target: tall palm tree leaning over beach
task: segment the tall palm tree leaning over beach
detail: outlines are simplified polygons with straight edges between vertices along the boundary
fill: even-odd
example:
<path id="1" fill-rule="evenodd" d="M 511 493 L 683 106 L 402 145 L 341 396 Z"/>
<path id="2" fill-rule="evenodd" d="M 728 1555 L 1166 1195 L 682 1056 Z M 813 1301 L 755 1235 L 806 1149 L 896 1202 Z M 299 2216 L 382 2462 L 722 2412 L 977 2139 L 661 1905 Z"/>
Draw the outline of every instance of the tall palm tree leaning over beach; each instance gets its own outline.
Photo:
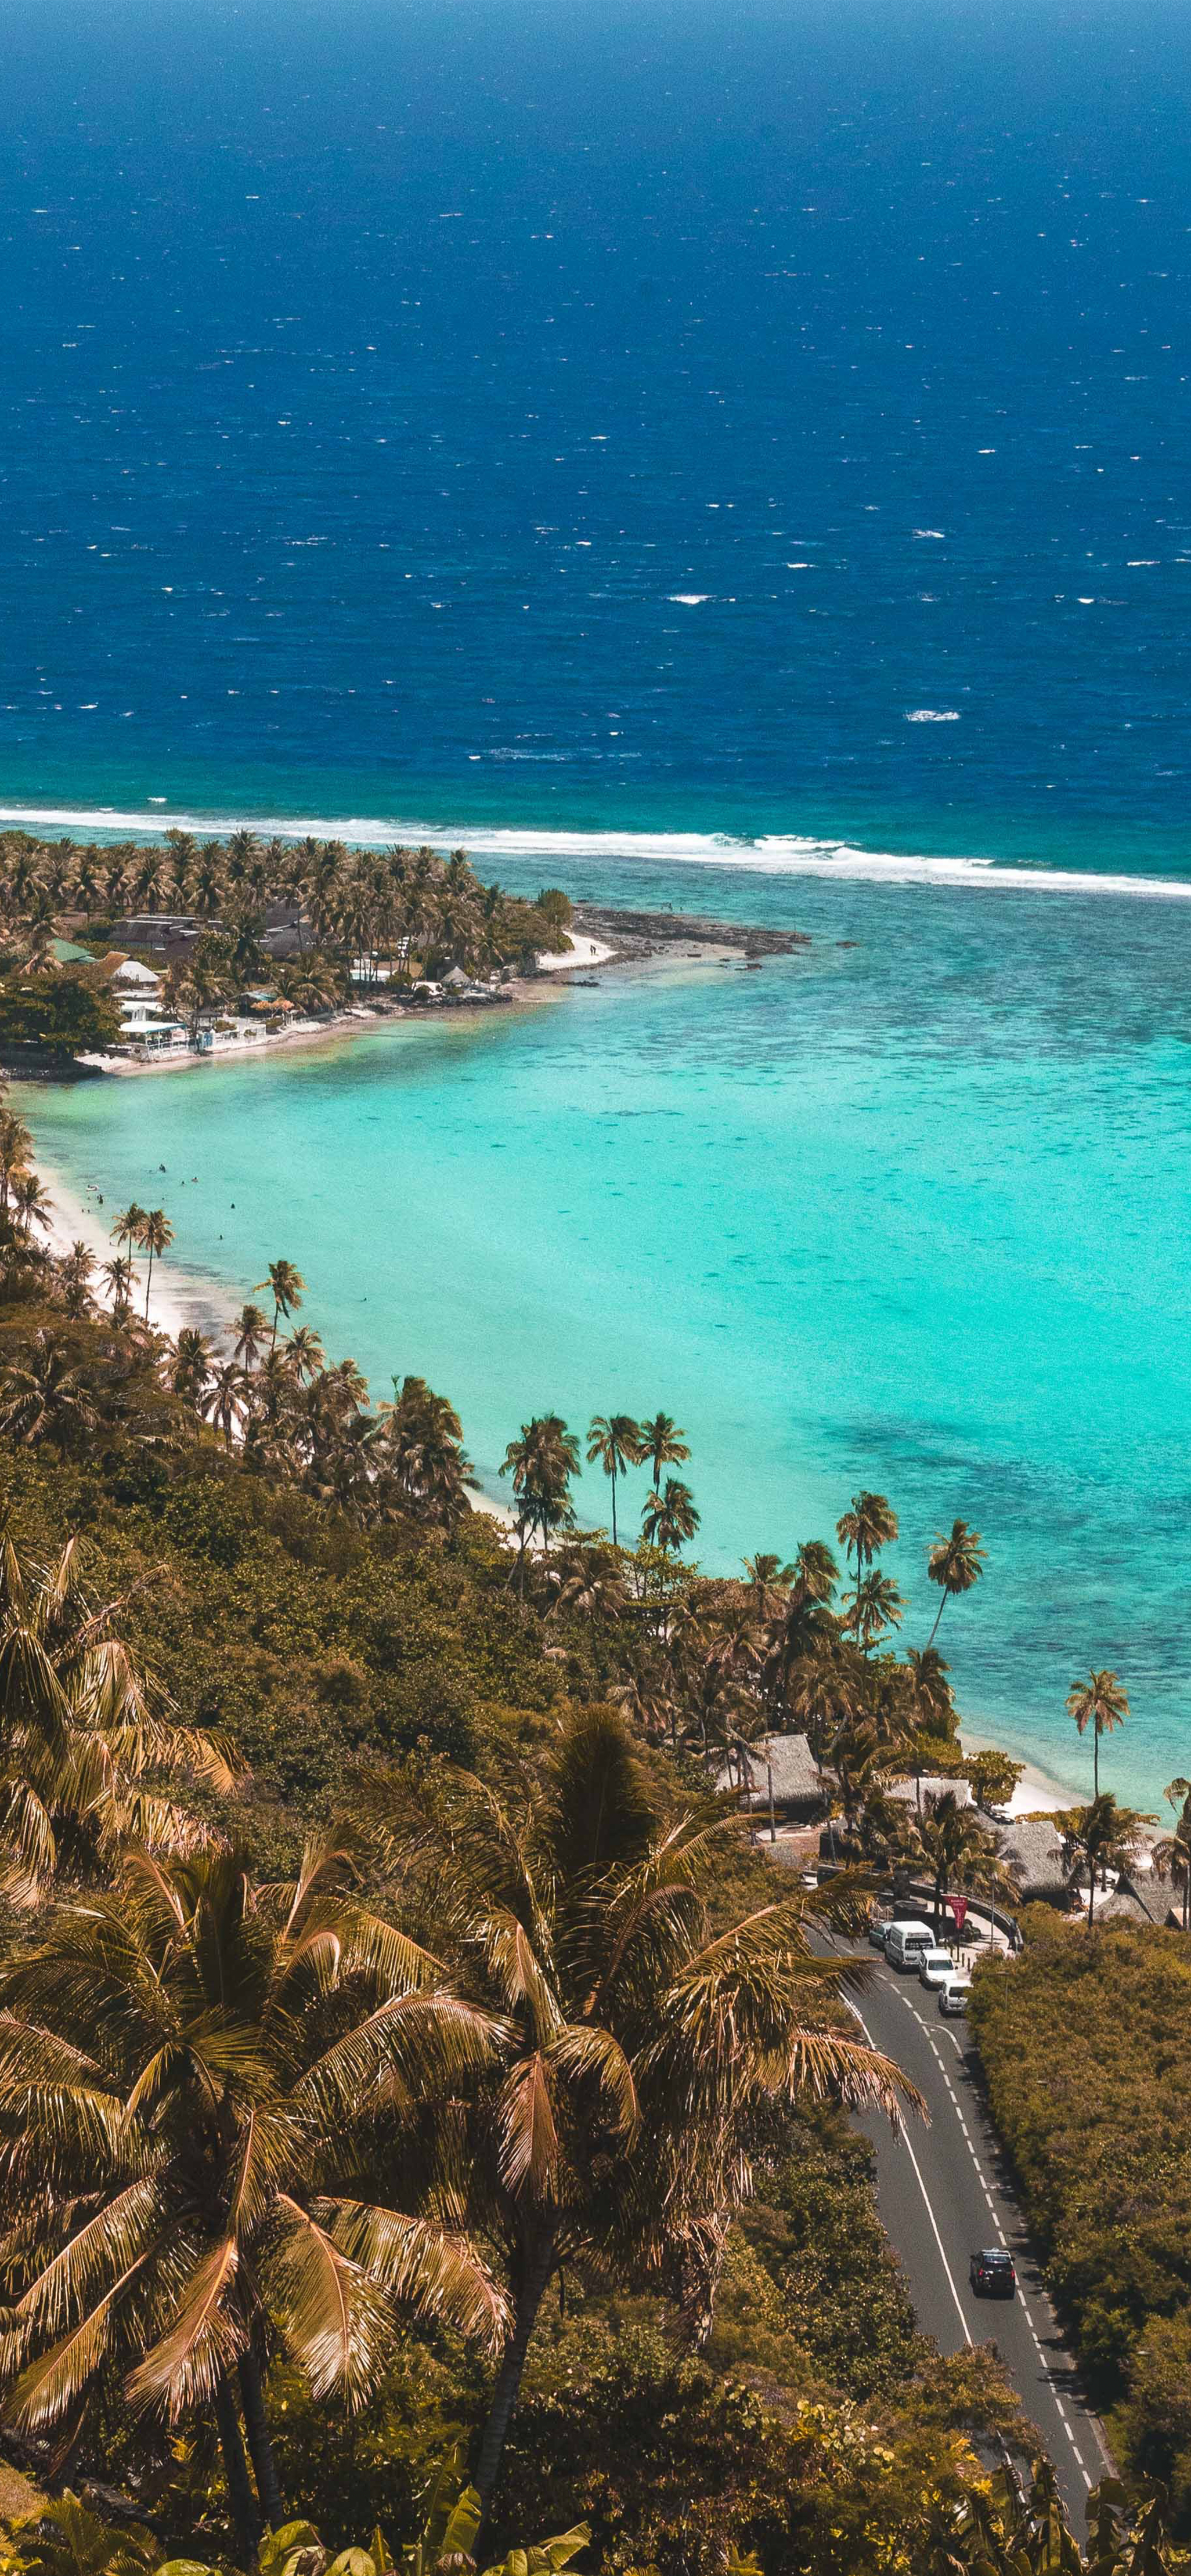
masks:
<path id="1" fill-rule="evenodd" d="M 1075 1681 L 1069 1690 L 1066 1706 L 1082 1737 L 1091 1726 L 1093 1733 L 1094 1769 L 1093 1800 L 1099 1799 L 1098 1761 L 1100 1736 L 1122 1726 L 1130 1713 L 1128 1696 L 1115 1671 L 1092 1669 L 1085 1682 Z"/>
<path id="2" fill-rule="evenodd" d="M 683 1433 L 668 1415 L 659 1412 L 652 1420 L 640 1424 L 640 1442 L 638 1463 L 651 1466 L 654 1495 L 659 1493 L 662 1467 L 668 1464 L 681 1464 L 689 1458 L 690 1452 Z"/>
<path id="3" fill-rule="evenodd" d="M 287 1318 L 301 1307 L 306 1282 L 302 1275 L 290 1261 L 279 1259 L 269 1264 L 266 1279 L 255 1284 L 257 1292 L 268 1288 L 275 1302 L 270 1350 L 275 1348 L 279 1322 L 282 1315 Z"/>
<path id="4" fill-rule="evenodd" d="M 140 1245 L 148 1254 L 148 1267 L 145 1304 L 145 1321 L 148 1321 L 151 1284 L 154 1256 L 163 1256 L 174 1240 L 174 1229 L 163 1210 L 159 1208 L 145 1213 L 139 1236 Z"/>
<path id="5" fill-rule="evenodd" d="M 948 1597 L 958 1596 L 973 1588 L 981 1576 L 986 1558 L 979 1534 L 957 1517 L 948 1535 L 937 1534 L 935 1544 L 928 1556 L 928 1578 L 941 1587 L 942 1596 L 928 1643 L 932 1648 Z"/>
<path id="6" fill-rule="evenodd" d="M 600 1463 L 611 1484 L 612 1545 L 618 1545 L 616 1495 L 617 1478 L 625 1473 L 629 1466 L 641 1463 L 641 1427 L 635 1419 L 625 1414 L 615 1414 L 610 1417 L 595 1417 L 589 1426 L 587 1452 L 588 1463 Z"/>

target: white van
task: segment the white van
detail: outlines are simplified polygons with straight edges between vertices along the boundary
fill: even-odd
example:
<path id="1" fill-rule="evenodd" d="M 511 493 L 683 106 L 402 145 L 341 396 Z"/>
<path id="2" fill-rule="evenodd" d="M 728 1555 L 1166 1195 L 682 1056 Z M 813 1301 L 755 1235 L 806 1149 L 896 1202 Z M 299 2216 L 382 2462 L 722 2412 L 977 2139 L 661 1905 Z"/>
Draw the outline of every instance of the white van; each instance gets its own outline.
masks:
<path id="1" fill-rule="evenodd" d="M 923 1954 L 937 1946 L 935 1935 L 926 1923 L 916 1918 L 894 1921 L 887 1935 L 884 1947 L 884 1955 L 891 1965 L 903 1973 L 917 1973 Z"/>

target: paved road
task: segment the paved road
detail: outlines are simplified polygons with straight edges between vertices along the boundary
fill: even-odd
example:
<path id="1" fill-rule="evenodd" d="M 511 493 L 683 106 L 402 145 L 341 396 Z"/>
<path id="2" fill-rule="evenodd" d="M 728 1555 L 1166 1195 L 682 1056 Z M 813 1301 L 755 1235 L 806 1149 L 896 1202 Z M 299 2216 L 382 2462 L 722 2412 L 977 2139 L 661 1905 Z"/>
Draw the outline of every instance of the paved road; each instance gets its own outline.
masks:
<path id="1" fill-rule="evenodd" d="M 1077 2529 L 1084 2530 L 1087 2492 L 1110 2466 L 1096 2421 L 1084 2400 L 1044 2289 L 1000 2151 L 983 2110 L 965 2023 L 944 2019 L 916 1976 L 901 1976 L 870 1950 L 876 1964 L 871 1982 L 858 2000 L 860 2018 L 874 2045 L 899 2063 L 929 2104 L 930 2125 L 913 2116 L 900 2139 L 878 2118 L 862 2123 L 876 2151 L 878 2200 L 884 2226 L 904 2268 L 919 2321 L 945 2352 L 991 2340 L 1053 2462 L 1060 2490 Z M 969 2286 L 968 2263 L 973 2249 L 1006 2244 L 1015 2256 L 1019 2288 L 1014 2301 L 979 2299 Z"/>

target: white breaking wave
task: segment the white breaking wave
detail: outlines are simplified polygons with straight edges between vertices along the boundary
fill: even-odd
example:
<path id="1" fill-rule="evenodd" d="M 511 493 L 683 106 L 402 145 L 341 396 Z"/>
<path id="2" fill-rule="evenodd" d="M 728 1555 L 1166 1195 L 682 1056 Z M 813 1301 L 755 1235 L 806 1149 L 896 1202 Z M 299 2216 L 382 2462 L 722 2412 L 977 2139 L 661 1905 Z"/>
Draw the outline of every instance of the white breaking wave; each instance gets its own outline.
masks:
<path id="1" fill-rule="evenodd" d="M 948 723 L 960 720 L 960 712 L 955 710 L 940 710 L 928 708 L 919 708 L 906 711 L 905 720 L 910 723 L 920 724 L 929 723 Z"/>
<path id="2" fill-rule="evenodd" d="M 1178 901 L 1191 900 L 1191 881 L 1053 868 L 1025 868 L 986 857 L 886 853 L 835 840 L 792 834 L 746 835 L 518 828 L 382 817 L 271 816 L 134 809 L 0 805 L 0 826 L 88 835 L 155 838 L 172 828 L 215 837 L 248 827 L 264 838 L 333 838 L 353 846 L 429 845 L 440 850 L 462 847 L 475 859 L 594 860 L 726 868 L 761 874 L 836 878 L 877 883 L 936 884 L 1049 893 L 1076 893 Z"/>

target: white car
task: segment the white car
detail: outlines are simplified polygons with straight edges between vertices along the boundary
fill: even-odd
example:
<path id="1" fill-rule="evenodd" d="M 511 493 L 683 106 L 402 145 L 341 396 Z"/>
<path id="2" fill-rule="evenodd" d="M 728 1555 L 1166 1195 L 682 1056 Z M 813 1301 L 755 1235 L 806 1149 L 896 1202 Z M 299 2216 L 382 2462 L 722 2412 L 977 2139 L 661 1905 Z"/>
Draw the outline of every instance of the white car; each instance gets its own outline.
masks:
<path id="1" fill-rule="evenodd" d="M 958 1974 L 956 1963 L 950 1952 L 944 1948 L 932 1947 L 921 1955 L 918 1965 L 919 1978 L 922 1984 L 929 1989 L 940 1989 Z"/>
<path id="2" fill-rule="evenodd" d="M 941 2016 L 948 2017 L 963 2017 L 966 2013 L 971 1990 L 971 1979 L 961 1974 L 957 1974 L 944 1982 L 938 1993 L 938 2009 Z"/>

